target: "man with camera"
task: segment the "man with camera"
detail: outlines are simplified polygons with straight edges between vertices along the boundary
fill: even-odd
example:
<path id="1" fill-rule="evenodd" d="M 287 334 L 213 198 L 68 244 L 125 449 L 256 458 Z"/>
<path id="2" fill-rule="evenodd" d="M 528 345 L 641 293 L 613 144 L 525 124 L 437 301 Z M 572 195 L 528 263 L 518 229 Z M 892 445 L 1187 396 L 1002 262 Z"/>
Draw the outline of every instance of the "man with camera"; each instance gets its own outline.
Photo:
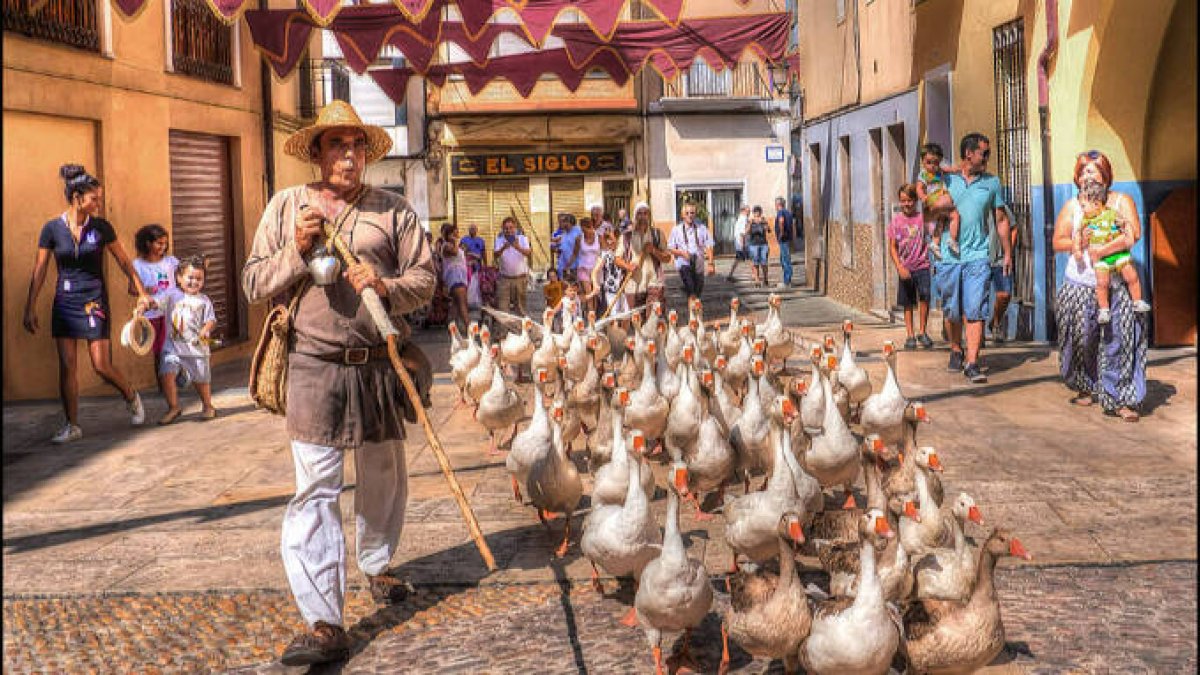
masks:
<path id="1" fill-rule="evenodd" d="M 682 221 L 673 228 L 668 240 L 668 248 L 675 259 L 674 264 L 681 277 L 685 293 L 691 298 L 700 298 L 704 285 L 704 276 L 715 274 L 715 262 L 713 256 L 713 244 L 707 227 L 696 221 L 696 205 L 687 202 L 682 209 Z M 702 272 L 700 268 L 702 257 L 707 260 L 706 269 Z"/>
<path id="2" fill-rule="evenodd" d="M 531 254 L 531 249 L 527 238 L 517 232 L 517 223 L 515 217 L 509 216 L 502 221 L 502 231 L 496 238 L 494 244 L 495 259 L 499 269 L 499 278 L 497 284 L 497 302 L 501 311 L 512 312 L 522 316 L 526 315 L 525 305 L 529 271 L 528 260 Z"/>

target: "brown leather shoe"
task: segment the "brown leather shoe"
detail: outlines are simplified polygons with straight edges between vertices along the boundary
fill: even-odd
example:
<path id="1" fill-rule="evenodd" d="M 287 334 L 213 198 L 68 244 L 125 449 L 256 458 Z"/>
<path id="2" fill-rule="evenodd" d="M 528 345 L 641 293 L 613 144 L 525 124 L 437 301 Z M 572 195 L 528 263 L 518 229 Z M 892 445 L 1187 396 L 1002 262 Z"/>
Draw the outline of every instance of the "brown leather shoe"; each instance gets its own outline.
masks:
<path id="1" fill-rule="evenodd" d="M 348 659 L 351 646 L 351 638 L 342 627 L 318 621 L 311 631 L 296 636 L 285 650 L 280 660 L 283 665 L 291 667 L 309 665 Z"/>
<path id="2" fill-rule="evenodd" d="M 369 587 L 372 598 L 377 604 L 386 605 L 396 604 L 402 602 L 411 594 L 416 591 L 408 580 L 397 577 L 390 570 L 378 575 L 368 575 Z"/>

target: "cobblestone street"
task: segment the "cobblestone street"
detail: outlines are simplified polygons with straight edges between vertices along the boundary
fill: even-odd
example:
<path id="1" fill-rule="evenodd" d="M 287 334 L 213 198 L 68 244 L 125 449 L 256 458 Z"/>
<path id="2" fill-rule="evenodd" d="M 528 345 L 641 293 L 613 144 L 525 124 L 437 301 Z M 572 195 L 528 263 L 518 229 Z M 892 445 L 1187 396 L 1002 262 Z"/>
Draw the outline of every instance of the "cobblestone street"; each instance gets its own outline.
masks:
<path id="1" fill-rule="evenodd" d="M 275 661 L 302 622 L 288 591 L 279 553 L 279 526 L 292 490 L 292 464 L 281 419 L 254 410 L 246 396 L 242 363 L 217 371 L 213 391 L 221 417 L 211 422 L 194 421 L 199 402 L 185 395 L 183 420 L 171 426 L 130 429 L 116 399 L 85 399 L 81 405 L 84 439 L 60 448 L 45 442 L 60 414 L 55 401 L 4 407 L 4 672 L 290 672 Z M 980 387 L 945 369 L 947 350 L 941 342 L 933 351 L 900 352 L 897 372 L 907 397 L 926 402 L 934 423 L 921 428 L 920 444 L 935 446 L 944 460 L 946 494 L 968 491 L 979 504 L 988 525 L 1009 526 L 1035 558 L 1030 562 L 1002 559 L 997 579 L 1008 646 L 987 673 L 1183 673 L 1196 671 L 1196 357 L 1193 349 L 1151 351 L 1145 416 L 1136 426 L 1070 404 L 1056 374 L 1054 354 L 1046 345 L 1012 344 L 984 351 L 990 382 Z M 651 652 L 641 631 L 620 625 L 633 591 L 607 578 L 608 596 L 600 597 L 587 584 L 591 567 L 578 551 L 578 534 L 561 562 L 551 555 L 561 518 L 546 533 L 529 507 L 515 504 L 502 457 L 486 457 L 487 438 L 442 371 L 435 384 L 432 418 L 501 568 L 488 576 L 420 430 L 409 427 L 409 515 L 395 566 L 417 586 L 417 593 L 396 608 L 376 609 L 354 568 L 345 613 L 357 646 L 350 661 L 312 673 L 653 673 Z M 798 290 L 784 306 L 784 319 L 810 341 L 832 331 L 843 316 L 856 317 L 855 349 L 877 388 L 882 379 L 881 342 L 903 338 L 903 329 L 852 313 L 823 298 Z M 706 673 L 715 672 L 720 658 L 719 611 L 729 602 L 721 581 L 730 561 L 719 518 L 702 524 L 685 508 L 681 525 L 692 556 L 704 559 L 717 590 L 713 611 L 692 638 L 693 652 Z M 781 673 L 782 666 L 733 649 L 732 673 Z M 418 334 L 435 364 L 445 364 L 444 330 Z M 653 506 L 660 523 L 665 506 L 663 466 L 655 466 L 659 487 Z M 351 513 L 355 476 L 348 461 L 342 511 Z M 150 420 L 162 413 L 162 398 L 145 393 Z M 711 292 L 724 299 L 739 291 L 721 281 Z M 716 299 L 709 318 L 723 314 Z M 573 523 L 582 522 L 586 498 Z"/>

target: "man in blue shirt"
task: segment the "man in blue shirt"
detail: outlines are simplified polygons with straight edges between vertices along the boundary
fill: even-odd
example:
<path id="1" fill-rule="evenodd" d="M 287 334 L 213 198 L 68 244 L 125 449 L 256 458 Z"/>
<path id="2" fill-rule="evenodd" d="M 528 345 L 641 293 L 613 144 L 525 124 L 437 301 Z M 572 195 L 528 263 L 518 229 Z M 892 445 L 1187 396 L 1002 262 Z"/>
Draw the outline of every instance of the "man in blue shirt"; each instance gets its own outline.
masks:
<path id="1" fill-rule="evenodd" d="M 559 229 L 556 231 L 562 233 L 551 239 L 557 250 L 556 267 L 559 277 L 564 283 L 575 280 L 574 272 L 575 264 L 575 242 L 583 234 L 573 215 L 568 213 L 560 213 L 558 217 Z M 570 277 L 566 276 L 569 270 Z"/>
<path id="2" fill-rule="evenodd" d="M 472 224 L 468 228 L 469 236 L 462 238 L 461 242 L 466 251 L 469 266 L 473 273 L 478 271 L 482 265 L 486 265 L 486 245 L 483 239 L 478 236 L 478 225 Z"/>
<path id="3" fill-rule="evenodd" d="M 992 274 L 989 252 L 989 217 L 993 212 L 996 231 L 1003 253 L 1001 267 L 1005 274 L 1011 273 L 1012 263 L 1011 254 L 1010 223 L 1001 192 L 1001 183 L 995 175 L 985 172 L 990 154 L 990 141 L 981 133 L 969 133 L 960 142 L 961 172 L 946 174 L 947 188 L 960 215 L 959 250 L 957 256 L 950 250 L 948 237 L 942 237 L 941 261 L 938 265 L 938 284 L 943 300 L 943 313 L 952 350 L 948 366 L 949 371 L 962 370 L 966 378 L 973 383 L 987 382 L 980 370 L 978 360 L 984 333 L 984 323 L 990 316 L 989 298 Z M 964 333 L 966 338 L 965 361 L 962 340 Z"/>
<path id="4" fill-rule="evenodd" d="M 786 201 L 782 196 L 775 199 L 776 213 L 774 228 L 774 233 L 779 245 L 780 257 L 783 278 L 781 288 L 790 288 L 793 272 L 790 252 L 792 240 L 796 238 L 793 215 L 786 207 Z"/>

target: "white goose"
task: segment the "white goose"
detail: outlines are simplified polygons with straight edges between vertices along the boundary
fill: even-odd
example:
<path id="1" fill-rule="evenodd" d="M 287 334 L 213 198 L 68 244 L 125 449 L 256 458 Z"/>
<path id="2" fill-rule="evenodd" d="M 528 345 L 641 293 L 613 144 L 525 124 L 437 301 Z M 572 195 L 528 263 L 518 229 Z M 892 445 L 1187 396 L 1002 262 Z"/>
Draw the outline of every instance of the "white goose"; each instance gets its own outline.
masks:
<path id="1" fill-rule="evenodd" d="M 741 337 L 741 343 L 736 353 L 729 358 L 725 373 L 725 380 L 731 390 L 740 395 L 744 389 L 747 380 L 751 372 L 751 360 L 754 355 L 751 336 L 754 325 L 744 319 L 740 327 Z"/>
<path id="2" fill-rule="evenodd" d="M 673 463 L 665 525 L 660 555 L 653 559 L 643 570 L 635 597 L 635 609 L 653 653 L 657 674 L 663 674 L 663 663 L 661 651 L 662 633 L 684 631 L 681 659 L 683 663 L 689 662 L 698 671 L 689 654 L 689 642 L 691 630 L 702 622 L 712 605 L 713 593 L 707 570 L 702 561 L 688 557 L 679 528 L 680 494 L 687 491 L 687 467 L 682 463 Z"/>
<path id="3" fill-rule="evenodd" d="M 700 505 L 702 494 L 718 490 L 717 504 L 723 503 L 725 485 L 732 477 L 737 464 L 737 454 L 730 442 L 727 429 L 714 412 L 717 407 L 712 395 L 702 392 L 700 396 L 701 408 L 701 422 L 696 442 L 692 445 L 692 450 L 683 456 L 688 467 L 689 493 L 697 508 L 696 519 L 703 521 L 711 520 L 713 516 L 702 511 Z M 711 371 L 705 371 L 707 385 L 710 389 L 716 384 Z"/>
<path id="4" fill-rule="evenodd" d="M 785 448 L 790 446 L 788 425 L 795 413 L 794 408 L 784 396 L 775 403 L 780 407 L 778 418 L 786 421 L 772 434 L 774 442 L 774 467 L 765 490 L 748 493 L 726 502 L 723 509 L 726 518 L 725 541 L 734 552 L 732 571 L 737 572 L 736 560 L 737 554 L 742 554 L 756 562 L 768 561 L 777 551 L 777 528 L 780 517 L 786 511 L 804 512 L 805 506 L 796 495 L 793 474 L 788 465 Z"/>
<path id="5" fill-rule="evenodd" d="M 597 325 L 595 311 L 589 311 L 587 317 L 587 329 L 585 334 L 589 337 L 594 337 L 596 346 L 593 349 L 595 361 L 602 362 L 612 351 L 612 346 L 606 332 Z"/>
<path id="6" fill-rule="evenodd" d="M 680 363 L 677 369 L 676 377 L 680 383 L 677 394 L 670 405 L 665 436 L 665 445 L 673 461 L 681 461 L 685 452 L 690 452 L 698 437 L 702 418 L 702 407 L 700 399 L 699 382 L 693 367 L 695 351 L 690 345 L 682 349 Z"/>
<path id="7" fill-rule="evenodd" d="M 671 310 L 668 314 L 666 333 L 664 340 L 664 346 L 662 354 L 668 366 L 673 369 L 677 366 L 681 357 L 684 341 L 680 335 L 678 326 L 679 318 L 677 310 Z"/>
<path id="8" fill-rule="evenodd" d="M 452 321 L 448 325 L 448 329 L 451 339 L 449 355 L 451 359 L 459 352 L 467 347 L 470 340 L 460 337 L 457 322 Z"/>
<path id="9" fill-rule="evenodd" d="M 919 501 L 917 505 L 920 519 L 916 520 L 901 521 L 899 529 L 901 540 L 906 549 L 914 558 L 921 557 L 934 548 L 941 545 L 943 538 L 949 534 L 947 523 L 941 516 L 940 505 L 935 502 L 929 490 L 927 478 L 928 471 L 942 471 L 940 459 L 934 449 L 926 446 L 917 449 L 913 456 L 917 467 L 915 479 Z M 906 512 L 910 510 L 908 501 L 905 505 Z"/>
<path id="10" fill-rule="evenodd" d="M 724 355 L 720 355 L 715 359 L 712 374 L 712 389 L 717 405 L 709 408 L 713 415 L 718 416 L 721 423 L 726 430 L 732 429 L 741 416 L 742 410 L 734 401 L 729 388 L 725 382 L 724 376 L 727 368 L 727 361 Z"/>
<path id="11" fill-rule="evenodd" d="M 872 394 L 863 402 L 860 414 L 860 420 L 864 434 L 878 434 L 886 445 L 893 446 L 901 442 L 903 434 L 904 416 L 908 403 L 901 391 L 894 370 L 895 352 L 894 343 L 889 340 L 884 342 L 882 349 L 887 368 L 884 384 L 880 391 Z"/>
<path id="12" fill-rule="evenodd" d="M 557 360 L 558 354 L 554 334 L 550 331 L 550 327 L 554 312 L 552 308 L 547 308 L 543 315 L 543 324 L 541 334 L 541 342 L 531 357 L 530 366 L 532 370 L 543 369 L 547 374 L 547 383 L 553 383 L 558 381 L 558 369 Z"/>
<path id="13" fill-rule="evenodd" d="M 565 374 L 568 379 L 576 382 L 582 379 L 586 371 L 589 362 L 595 363 L 588 348 L 588 343 L 583 334 L 584 324 L 582 319 L 576 319 L 572 324 L 574 329 L 565 353 L 567 363 Z"/>
<path id="14" fill-rule="evenodd" d="M 791 332 L 784 326 L 779 309 L 783 300 L 776 294 L 770 294 L 768 301 L 768 313 L 766 321 L 760 328 L 759 335 L 765 338 L 767 343 L 766 354 L 769 363 L 779 362 L 786 373 L 786 360 L 793 352 L 795 348 Z"/>
<path id="15" fill-rule="evenodd" d="M 479 332 L 479 325 L 473 321 L 469 327 L 465 347 L 450 357 L 450 363 L 452 379 L 460 391 L 460 404 L 466 404 L 466 384 L 467 376 L 480 360 L 482 352 L 475 339 Z"/>
<path id="16" fill-rule="evenodd" d="M 545 383 L 547 374 L 545 369 L 538 369 L 535 373 L 534 399 L 533 414 L 529 425 L 515 436 L 510 444 L 510 451 L 505 460 L 506 468 L 511 475 L 514 497 L 518 503 L 522 502 L 520 485 L 525 483 L 531 465 L 539 457 L 551 451 L 552 436 L 550 416 L 546 408 L 542 386 L 536 386 Z"/>
<path id="17" fill-rule="evenodd" d="M 756 475 L 764 472 L 773 465 L 768 455 L 774 451 L 768 442 L 769 428 L 769 420 L 758 393 L 760 380 L 765 372 L 765 362 L 759 357 L 754 358 L 752 370 L 753 374 L 749 379 L 749 388 L 744 399 L 744 407 L 738 420 L 730 431 L 730 441 L 737 453 L 739 468 L 744 472 L 747 487 L 751 473 Z"/>
<path id="18" fill-rule="evenodd" d="M 618 385 L 631 389 L 636 389 L 641 381 L 642 366 L 637 352 L 638 346 L 638 338 L 632 336 L 625 339 L 625 352 L 618 373 Z"/>
<path id="19" fill-rule="evenodd" d="M 738 316 L 738 311 L 740 304 L 740 300 L 735 297 L 730 299 L 730 314 L 728 327 L 723 331 L 719 331 L 719 339 L 721 352 L 727 357 L 732 357 L 740 349 L 741 345 L 742 331 Z"/>
<path id="20" fill-rule="evenodd" d="M 843 322 L 843 343 L 842 354 L 837 367 L 838 380 L 842 387 L 847 391 L 850 404 L 855 405 L 862 403 L 871 393 L 871 384 L 867 372 L 857 365 L 854 359 L 854 354 L 851 344 L 851 338 L 854 324 L 848 319 Z"/>
<path id="21" fill-rule="evenodd" d="M 650 468 L 639 454 L 627 458 L 630 479 L 626 482 L 626 491 L 620 503 L 602 504 L 594 507 L 584 522 L 580 548 L 592 564 L 592 586 L 598 592 L 603 593 L 598 567 L 615 576 L 632 576 L 636 580 L 642 577 L 644 568 L 657 554 L 655 547 L 662 544 L 662 536 L 650 510 L 649 502 L 642 487 L 642 474 L 650 474 Z M 631 609 L 624 622 L 628 625 L 634 625 L 635 612 Z"/>
<path id="22" fill-rule="evenodd" d="M 799 652 L 800 661 L 806 672 L 816 675 L 837 673 L 880 674 L 886 673 L 902 638 L 902 628 L 899 616 L 885 604 L 876 562 L 877 550 L 882 548 L 883 541 L 895 536 L 881 509 L 872 509 L 863 515 L 860 531 L 860 582 L 856 597 L 821 601 L 816 605 L 810 632 Z"/>
<path id="23" fill-rule="evenodd" d="M 591 498 L 593 506 L 612 504 L 620 505 L 624 502 L 631 476 L 635 475 L 635 469 L 632 469 L 624 432 L 624 413 L 630 402 L 629 392 L 621 387 L 616 394 L 616 404 L 614 408 L 611 423 L 611 457 L 609 461 L 598 468 L 595 473 Z M 640 472 L 641 487 L 647 500 L 652 499 L 654 492 L 654 476 L 649 470 Z M 635 430 L 632 435 L 632 442 L 636 455 L 640 457 L 644 448 L 644 437 L 641 432 Z"/>
<path id="24" fill-rule="evenodd" d="M 860 445 L 855 439 L 845 421 L 834 406 L 826 405 L 821 434 L 813 435 L 802 464 L 805 469 L 819 480 L 823 487 L 842 486 L 846 495 L 845 508 L 854 508 L 856 504 L 851 487 L 860 472 Z M 823 377 L 821 383 L 826 401 L 831 401 L 833 396 L 829 380 Z M 837 367 L 836 357 L 829 356 L 828 361 L 831 370 Z"/>
<path id="25" fill-rule="evenodd" d="M 536 507 L 539 520 L 548 527 L 547 518 L 555 513 L 563 513 L 565 522 L 562 541 L 555 553 L 557 557 L 562 558 L 568 550 L 572 515 L 582 496 L 582 481 L 563 441 L 561 424 L 552 423 L 552 451 L 536 458 L 531 465 L 526 481 L 526 491 L 532 504 Z M 561 418 L 561 406 L 554 412 Z"/>
<path id="26" fill-rule="evenodd" d="M 499 352 L 499 345 L 490 345 L 490 332 L 485 326 L 480 333 L 482 355 L 475 367 L 468 374 L 466 380 L 466 394 L 476 405 L 485 392 L 490 388 L 492 380 L 492 369 Z"/>
<path id="27" fill-rule="evenodd" d="M 500 353 L 505 363 L 512 365 L 516 371 L 518 380 L 521 376 L 521 367 L 530 362 L 536 348 L 530 336 L 530 331 L 533 327 L 534 323 L 532 319 L 524 318 L 521 323 L 521 333 L 509 333 L 500 343 Z"/>
<path id="28" fill-rule="evenodd" d="M 489 455 L 497 454 L 496 431 L 512 426 L 512 436 L 516 436 L 518 423 L 524 417 L 524 402 L 516 391 L 508 387 L 498 363 L 492 365 L 492 379 L 490 387 L 480 398 L 476 418 L 488 430 L 490 439 Z M 499 346 L 492 345 L 493 357 L 499 350 Z"/>
<path id="29" fill-rule="evenodd" d="M 960 493 L 948 513 L 942 514 L 953 539 L 953 548 L 939 547 L 931 549 L 912 566 L 916 577 L 916 595 L 917 599 L 965 600 L 970 596 L 976 576 L 976 568 L 978 549 L 968 544 L 964 531 L 965 524 L 968 520 L 982 526 L 983 520 L 981 513 L 973 498 L 966 493 Z"/>
<path id="30" fill-rule="evenodd" d="M 657 350 L 656 343 L 651 340 L 646 343 L 647 357 L 643 359 L 643 373 L 640 385 L 631 395 L 631 404 L 627 410 L 625 423 L 632 428 L 641 430 L 648 439 L 661 439 L 665 431 L 669 412 L 669 404 L 659 391 L 654 372 L 655 354 Z"/>

